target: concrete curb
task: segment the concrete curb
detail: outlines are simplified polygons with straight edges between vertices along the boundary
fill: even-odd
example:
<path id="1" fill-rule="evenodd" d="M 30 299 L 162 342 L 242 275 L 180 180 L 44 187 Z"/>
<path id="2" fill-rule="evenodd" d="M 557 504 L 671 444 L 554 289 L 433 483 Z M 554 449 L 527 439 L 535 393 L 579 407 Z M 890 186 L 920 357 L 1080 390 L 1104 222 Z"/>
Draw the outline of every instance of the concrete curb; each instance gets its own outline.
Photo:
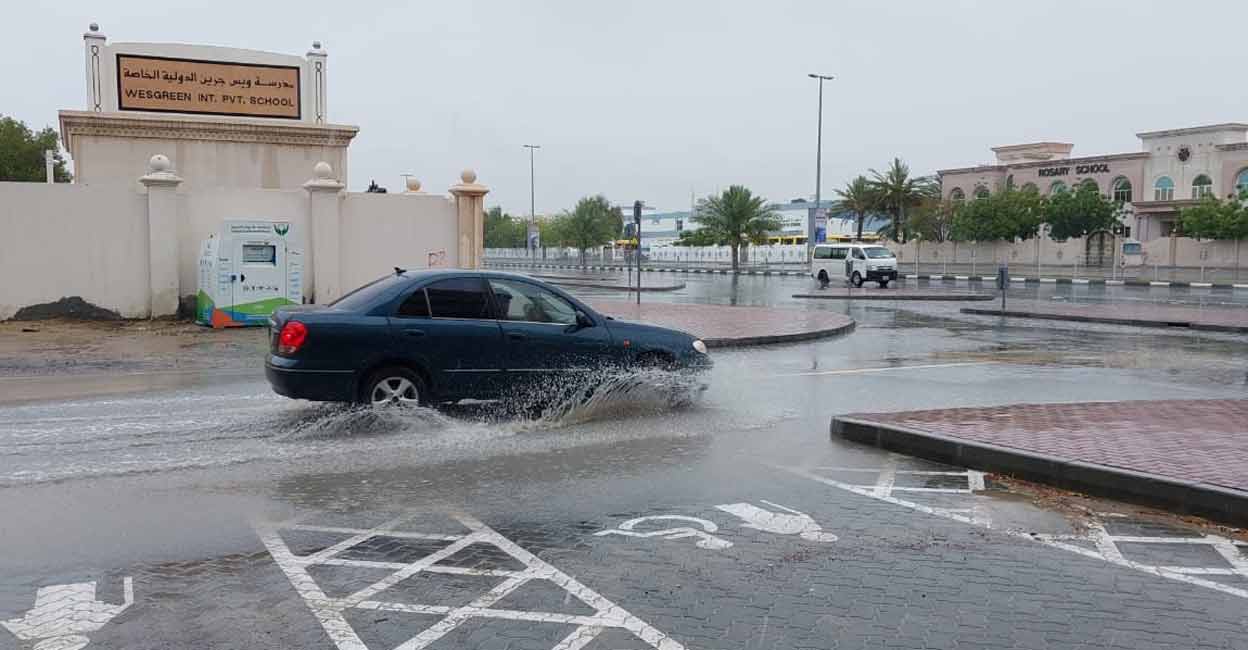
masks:
<path id="1" fill-rule="evenodd" d="M 1219 486 L 1052 456 L 1024 450 L 964 440 L 900 426 L 853 418 L 836 417 L 831 420 L 830 433 L 849 440 L 939 462 L 1002 474 L 1086 493 L 1208 517 L 1240 527 L 1248 521 L 1248 493 Z"/>
<path id="2" fill-rule="evenodd" d="M 1248 333 L 1248 326 L 1221 325 L 1196 322 L 1158 319 L 1139 319 L 1057 314 L 1041 312 L 976 308 L 963 308 L 959 312 L 967 314 L 1077 322 L 1084 322 L 1159 328 L 1185 328 L 1190 330 L 1241 333 Z"/>
<path id="3" fill-rule="evenodd" d="M 1012 275 L 1011 282 L 1036 283 L 1122 286 L 1141 287 L 1199 288 L 1234 290 L 1248 289 L 1248 284 L 1238 284 L 1191 281 L 1151 281 L 1131 279 L 1076 278 L 1016 276 Z M 971 276 L 928 274 L 911 274 L 902 275 L 903 279 L 936 281 L 996 283 L 996 276 Z"/>
<path id="4" fill-rule="evenodd" d="M 909 301 L 942 301 L 946 302 L 963 301 L 990 301 L 996 299 L 996 296 L 989 294 L 944 294 L 936 293 L 929 295 L 921 295 L 907 294 L 889 295 L 878 293 L 846 294 L 832 289 L 829 293 L 821 294 L 793 294 L 791 298 L 808 299 L 839 300 Z"/>
<path id="5" fill-rule="evenodd" d="M 830 338 L 850 333 L 856 328 L 856 322 L 851 319 L 847 324 L 832 328 L 790 334 L 757 336 L 752 337 L 716 338 L 702 339 L 708 348 L 720 349 L 783 344 Z"/>

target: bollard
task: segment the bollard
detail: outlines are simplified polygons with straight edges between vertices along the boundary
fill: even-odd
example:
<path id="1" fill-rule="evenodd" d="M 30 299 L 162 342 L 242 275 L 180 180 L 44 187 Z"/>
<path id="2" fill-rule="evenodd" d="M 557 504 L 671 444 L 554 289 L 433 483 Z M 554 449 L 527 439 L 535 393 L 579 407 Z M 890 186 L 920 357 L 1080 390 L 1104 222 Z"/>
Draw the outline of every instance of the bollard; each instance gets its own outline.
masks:
<path id="1" fill-rule="evenodd" d="M 1001 311 L 1005 313 L 1006 307 L 1006 290 L 1008 289 L 1009 279 L 1008 264 L 1002 264 L 998 266 L 996 282 L 997 286 L 1001 293 Z"/>

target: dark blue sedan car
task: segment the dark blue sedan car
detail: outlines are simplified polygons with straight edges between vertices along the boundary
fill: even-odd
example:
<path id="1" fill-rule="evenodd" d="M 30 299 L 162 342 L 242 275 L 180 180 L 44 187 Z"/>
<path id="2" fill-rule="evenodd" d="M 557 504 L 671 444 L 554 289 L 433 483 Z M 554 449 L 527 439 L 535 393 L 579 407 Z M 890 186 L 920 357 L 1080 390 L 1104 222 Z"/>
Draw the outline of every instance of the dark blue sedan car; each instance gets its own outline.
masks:
<path id="1" fill-rule="evenodd" d="M 275 392 L 292 398 L 375 404 L 439 404 L 465 399 L 493 400 L 538 392 L 548 394 L 551 385 L 562 386 L 615 369 L 656 368 L 696 374 L 712 365 L 703 342 L 688 334 L 659 327 L 616 320 L 599 314 L 564 291 L 528 277 L 504 273 L 459 270 L 397 271 L 364 286 L 325 306 L 308 305 L 279 308 L 272 316 L 266 375 Z"/>

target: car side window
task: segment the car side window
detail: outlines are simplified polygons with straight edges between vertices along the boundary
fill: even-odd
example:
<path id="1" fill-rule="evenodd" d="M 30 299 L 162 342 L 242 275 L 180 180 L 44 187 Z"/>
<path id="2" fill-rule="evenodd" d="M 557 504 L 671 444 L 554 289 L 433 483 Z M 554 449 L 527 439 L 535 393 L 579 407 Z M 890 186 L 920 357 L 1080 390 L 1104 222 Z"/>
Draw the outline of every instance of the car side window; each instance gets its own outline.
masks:
<path id="1" fill-rule="evenodd" d="M 432 317 L 437 318 L 482 319 L 491 319 L 487 289 L 483 279 L 475 277 L 461 277 L 436 281 L 426 286 L 425 291 Z"/>
<path id="2" fill-rule="evenodd" d="M 853 259 L 865 259 L 865 256 L 861 249 L 854 248 L 853 251 Z"/>
<path id="3" fill-rule="evenodd" d="M 501 320 L 545 323 L 568 324 L 576 324 L 576 309 L 572 304 L 554 293 L 535 285 L 524 282 L 498 279 L 488 280 L 495 298 Z"/>
<path id="4" fill-rule="evenodd" d="M 837 260 L 843 260 L 847 258 L 848 249 L 844 248 L 835 248 L 831 249 L 831 253 L 830 258 Z"/>
<path id="5" fill-rule="evenodd" d="M 816 246 L 814 250 L 814 259 L 832 259 L 832 254 L 834 250 L 829 247 L 820 247 Z"/>
<path id="6" fill-rule="evenodd" d="M 406 318 L 430 318 L 430 313 L 429 303 L 426 294 L 425 289 L 421 288 L 412 293 L 400 306 L 396 316 Z"/>

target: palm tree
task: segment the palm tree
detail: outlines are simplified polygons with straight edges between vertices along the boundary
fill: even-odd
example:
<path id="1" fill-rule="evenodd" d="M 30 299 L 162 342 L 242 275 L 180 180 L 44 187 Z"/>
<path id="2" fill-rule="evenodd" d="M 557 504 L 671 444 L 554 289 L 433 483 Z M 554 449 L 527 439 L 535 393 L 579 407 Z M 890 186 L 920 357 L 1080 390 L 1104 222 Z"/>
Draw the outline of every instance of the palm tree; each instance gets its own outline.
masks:
<path id="1" fill-rule="evenodd" d="M 909 167 L 898 158 L 894 158 L 891 165 L 884 173 L 871 169 L 872 178 L 870 182 L 882 207 L 889 212 L 893 219 L 892 229 L 899 244 L 905 242 L 905 212 L 907 208 L 916 206 L 933 193 L 934 182 L 928 177 L 911 177 Z"/>
<path id="2" fill-rule="evenodd" d="M 840 198 L 840 204 L 843 209 L 853 213 L 857 220 L 857 240 L 862 241 L 864 224 L 867 214 L 878 209 L 879 205 L 875 189 L 871 183 L 865 176 L 860 175 L 851 181 L 842 189 L 835 191 Z"/>
<path id="3" fill-rule="evenodd" d="M 732 255 L 732 266 L 734 273 L 738 270 L 740 245 L 750 243 L 761 244 L 766 242 L 769 233 L 782 229 L 782 222 L 762 197 L 755 196 L 745 186 L 733 185 L 718 196 L 710 196 L 699 202 L 696 220 L 707 233 L 719 244 L 729 245 Z"/>

